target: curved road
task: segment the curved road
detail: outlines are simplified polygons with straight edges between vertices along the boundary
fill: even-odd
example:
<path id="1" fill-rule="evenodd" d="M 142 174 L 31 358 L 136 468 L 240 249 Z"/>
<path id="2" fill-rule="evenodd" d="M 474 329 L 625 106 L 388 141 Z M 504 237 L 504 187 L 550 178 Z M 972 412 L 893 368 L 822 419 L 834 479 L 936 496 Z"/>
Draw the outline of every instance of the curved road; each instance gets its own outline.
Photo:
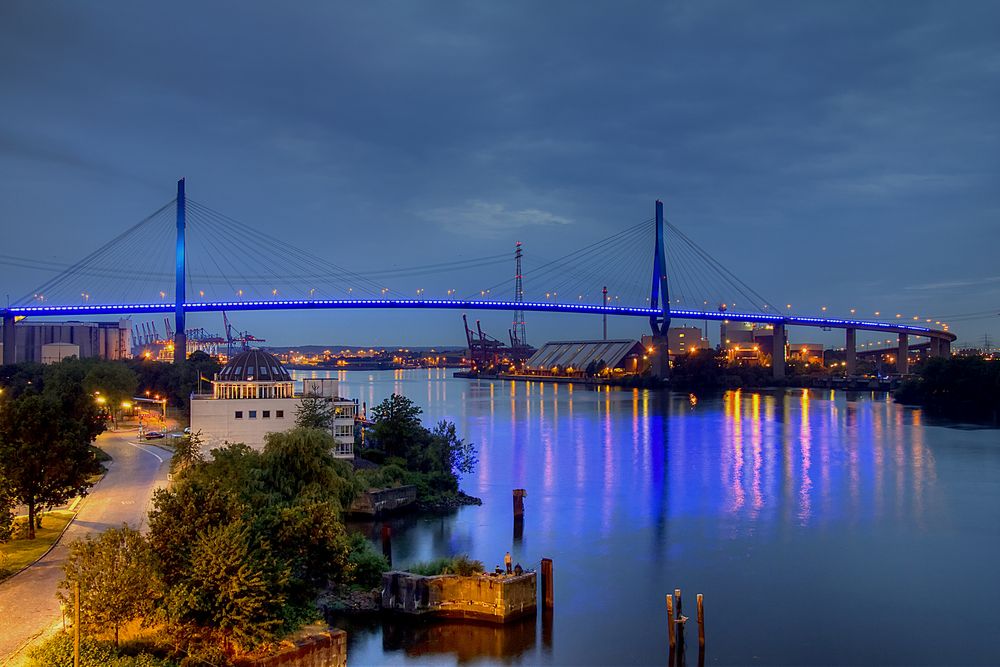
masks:
<path id="1" fill-rule="evenodd" d="M 0 664 L 4 663 L 25 644 L 39 635 L 62 617 L 56 595 L 57 586 L 63 577 L 62 566 L 68 553 L 68 543 L 125 523 L 133 527 L 145 527 L 146 514 L 154 489 L 166 483 L 170 453 L 155 446 L 133 444 L 135 431 L 130 429 L 102 434 L 96 444 L 114 458 L 108 465 L 108 473 L 91 490 L 78 506 L 78 514 L 54 548 L 37 563 L 0 584 Z"/>

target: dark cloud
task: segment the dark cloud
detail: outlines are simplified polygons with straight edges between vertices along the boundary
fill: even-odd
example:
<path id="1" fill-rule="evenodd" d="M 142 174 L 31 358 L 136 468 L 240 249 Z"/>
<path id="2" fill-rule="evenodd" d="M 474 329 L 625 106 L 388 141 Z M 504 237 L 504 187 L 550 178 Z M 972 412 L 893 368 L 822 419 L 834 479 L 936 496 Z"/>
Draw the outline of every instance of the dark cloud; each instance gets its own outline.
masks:
<path id="1" fill-rule="evenodd" d="M 5 240 L 25 255 L 71 260 L 162 204 L 177 177 L 187 176 L 192 196 L 239 219 L 263 226 L 357 271 L 507 252 L 515 234 L 538 256 L 552 256 L 615 232 L 651 215 L 653 198 L 664 198 L 670 219 L 759 291 L 804 310 L 903 310 L 919 315 L 972 310 L 991 265 L 1000 233 L 1000 49 L 997 45 L 1000 11 L 994 3 L 853 2 L 447 3 L 38 3 L 15 0 L 0 7 L 0 165 L 12 176 L 0 184 L 0 216 L 6 220 L 32 219 L 52 230 L 42 249 L 36 227 L 5 228 Z M 275 341 L 379 337 L 397 314 L 352 316 L 347 328 L 343 316 L 250 319 Z M 458 340 L 453 315 L 410 314 L 412 342 Z M 971 285 L 941 301 L 933 290 L 906 290 L 905 286 L 952 282 L 958 276 Z M 11 293 L 28 291 L 36 275 L 3 268 Z M 570 335 L 555 321 L 535 320 L 538 338 Z M 967 324 L 970 337 L 1000 325 L 984 321 Z M 502 270 L 480 278 L 489 285 L 506 275 Z M 639 323 L 619 323 L 622 332 L 639 333 Z M 507 316 L 484 316 L 503 328 Z"/>

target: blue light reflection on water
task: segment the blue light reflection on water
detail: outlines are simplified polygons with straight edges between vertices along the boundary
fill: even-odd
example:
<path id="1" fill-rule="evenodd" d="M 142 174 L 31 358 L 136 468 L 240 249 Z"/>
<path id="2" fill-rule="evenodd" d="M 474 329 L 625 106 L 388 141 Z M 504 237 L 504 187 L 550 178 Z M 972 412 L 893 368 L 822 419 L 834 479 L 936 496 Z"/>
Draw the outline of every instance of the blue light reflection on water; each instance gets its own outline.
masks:
<path id="1" fill-rule="evenodd" d="M 883 395 L 797 390 L 766 392 L 734 391 L 715 397 L 636 390 L 594 390 L 580 386 L 453 379 L 449 370 L 340 372 L 341 393 L 373 405 L 394 391 L 412 397 L 425 411 L 425 421 L 454 420 L 462 436 L 478 444 L 481 465 L 462 487 L 485 502 L 447 517 L 395 520 L 393 551 L 396 565 L 464 551 L 493 567 L 508 549 L 520 563 L 533 567 L 543 555 L 555 559 L 556 603 L 551 638 L 529 626 L 506 631 L 469 630 L 442 641 L 423 634 L 397 640 L 395 627 L 353 627 L 350 663 L 451 663 L 460 659 L 531 664 L 644 664 L 664 662 L 663 594 L 677 587 L 706 595 L 710 663 L 1000 663 L 994 605 L 1000 582 L 994 563 L 1000 548 L 1000 442 L 997 431 L 956 429 L 927 424 L 921 412 L 896 405 Z M 528 489 L 523 540 L 512 540 L 511 488 Z"/>

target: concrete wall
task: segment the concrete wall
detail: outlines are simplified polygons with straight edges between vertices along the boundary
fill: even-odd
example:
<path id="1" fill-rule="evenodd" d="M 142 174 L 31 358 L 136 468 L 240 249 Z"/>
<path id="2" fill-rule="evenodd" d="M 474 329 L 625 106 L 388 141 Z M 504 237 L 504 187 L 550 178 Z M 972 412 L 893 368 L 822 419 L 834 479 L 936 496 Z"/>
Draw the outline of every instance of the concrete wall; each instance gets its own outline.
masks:
<path id="1" fill-rule="evenodd" d="M 374 516 L 386 512 L 390 512 L 409 505 L 416 501 L 416 487 L 411 485 L 385 489 L 373 489 L 359 495 L 348 509 L 350 513 Z"/>
<path id="2" fill-rule="evenodd" d="M 274 655 L 255 660 L 250 664 L 254 667 L 347 667 L 347 633 L 342 630 L 332 629 L 327 632 L 312 635 L 296 642 L 294 646 L 284 648 Z"/>
<path id="3" fill-rule="evenodd" d="M 394 571 L 383 574 L 382 587 L 382 609 L 417 615 L 423 615 L 503 622 L 535 613 L 537 602 L 536 574 L 532 572 L 517 576 L 478 575 L 467 577 L 448 575 L 426 577 L 405 572 Z"/>

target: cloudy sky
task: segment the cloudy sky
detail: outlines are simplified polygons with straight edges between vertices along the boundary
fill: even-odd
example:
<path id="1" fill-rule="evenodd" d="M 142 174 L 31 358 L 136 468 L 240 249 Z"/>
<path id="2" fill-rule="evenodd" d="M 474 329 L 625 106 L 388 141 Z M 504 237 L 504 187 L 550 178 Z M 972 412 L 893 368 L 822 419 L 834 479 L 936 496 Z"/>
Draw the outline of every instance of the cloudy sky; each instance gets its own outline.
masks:
<path id="1" fill-rule="evenodd" d="M 650 218 L 655 198 L 664 200 L 669 220 L 760 293 L 798 313 L 858 314 L 949 319 L 962 341 L 1000 333 L 1000 298 L 1000 9 L 995 2 L 487 2 L 246 2 L 94 3 L 7 0 L 0 5 L 0 194 L 2 292 L 14 301 L 167 202 L 182 175 L 192 199 L 357 273 L 509 254 L 515 240 L 525 241 L 526 269 Z M 238 314 L 237 325 L 279 344 L 329 343 L 436 344 L 462 342 L 459 311 L 336 312 Z M 601 323 L 583 317 L 528 315 L 529 341 L 599 336 Z M 456 289 L 470 293 L 513 274 L 513 264 L 494 264 L 459 279 Z M 443 290 L 449 279 L 398 279 L 392 287 L 400 294 Z M 169 266 L 170 247 L 150 244 L 133 255 Z M 611 322 L 612 335 L 639 336 L 644 323 L 624 319 Z M 485 328 L 505 334 L 510 315 L 482 314 Z M 190 324 L 221 331 L 218 315 L 192 316 Z M 819 332 L 791 334 L 801 339 L 837 340 Z M 227 239 L 236 249 L 241 234 L 229 230 Z"/>

